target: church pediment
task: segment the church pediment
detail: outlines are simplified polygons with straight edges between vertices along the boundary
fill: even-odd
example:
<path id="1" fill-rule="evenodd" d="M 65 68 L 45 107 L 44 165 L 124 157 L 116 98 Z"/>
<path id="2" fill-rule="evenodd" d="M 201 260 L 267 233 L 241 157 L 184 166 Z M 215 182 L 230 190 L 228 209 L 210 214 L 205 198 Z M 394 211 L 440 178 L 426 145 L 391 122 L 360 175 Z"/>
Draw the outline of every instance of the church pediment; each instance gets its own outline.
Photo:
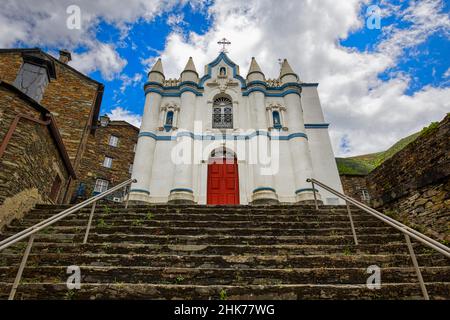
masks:
<path id="1" fill-rule="evenodd" d="M 240 76 L 239 71 L 239 66 L 232 61 L 224 52 L 221 52 L 217 58 L 205 67 L 205 74 L 200 80 L 199 86 L 204 86 L 206 82 L 208 87 L 219 86 L 221 89 L 228 86 L 235 87 L 241 85 L 241 87 L 245 87 L 246 83 L 244 79 Z"/>

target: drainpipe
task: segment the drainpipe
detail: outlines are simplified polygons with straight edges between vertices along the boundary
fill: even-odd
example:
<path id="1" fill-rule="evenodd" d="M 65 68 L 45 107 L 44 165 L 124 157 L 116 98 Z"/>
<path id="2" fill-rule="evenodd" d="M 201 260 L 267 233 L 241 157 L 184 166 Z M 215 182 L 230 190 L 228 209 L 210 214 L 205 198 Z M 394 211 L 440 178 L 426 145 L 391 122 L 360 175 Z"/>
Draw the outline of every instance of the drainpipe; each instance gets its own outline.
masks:
<path id="1" fill-rule="evenodd" d="M 51 121 L 51 120 L 44 121 L 25 115 L 17 115 L 10 126 L 8 131 L 1 145 L 0 146 L 0 158 L 2 157 L 11 138 L 16 129 L 19 122 L 21 118 L 37 123 L 41 125 L 46 126 L 50 125 Z"/>

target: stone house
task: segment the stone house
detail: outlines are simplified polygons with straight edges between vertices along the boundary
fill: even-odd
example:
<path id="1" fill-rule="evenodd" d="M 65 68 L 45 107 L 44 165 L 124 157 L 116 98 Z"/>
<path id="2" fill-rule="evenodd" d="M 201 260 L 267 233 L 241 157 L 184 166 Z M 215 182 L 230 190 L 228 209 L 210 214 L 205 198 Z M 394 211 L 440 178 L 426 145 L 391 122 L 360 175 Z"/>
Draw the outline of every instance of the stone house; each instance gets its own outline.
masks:
<path id="1" fill-rule="evenodd" d="M 106 190 L 126 180 L 131 178 L 132 166 L 139 132 L 138 128 L 124 121 L 112 121 L 106 116 L 102 116 L 93 130 L 89 137 L 84 156 L 81 162 L 76 191 L 73 196 L 73 201 L 79 201 Z M 120 191 L 110 197 L 110 200 L 114 200 L 118 201 L 123 199 L 124 193 Z"/>
<path id="2" fill-rule="evenodd" d="M 69 182 L 76 177 L 73 167 L 58 130 L 55 118 L 48 110 L 13 85 L 0 80 L 0 227 L 32 208 L 37 203 L 61 203 L 65 198 Z"/>
<path id="3" fill-rule="evenodd" d="M 88 138 L 98 118 L 104 89 L 104 85 L 86 76 L 67 64 L 72 59 L 69 52 L 61 50 L 59 60 L 37 48 L 31 49 L 0 49 L 0 80 L 15 86 L 50 112 L 58 124 L 58 130 L 74 171 L 77 173 L 86 148 Z M 77 184 L 74 180 L 68 187 L 64 201 L 68 201 Z"/>

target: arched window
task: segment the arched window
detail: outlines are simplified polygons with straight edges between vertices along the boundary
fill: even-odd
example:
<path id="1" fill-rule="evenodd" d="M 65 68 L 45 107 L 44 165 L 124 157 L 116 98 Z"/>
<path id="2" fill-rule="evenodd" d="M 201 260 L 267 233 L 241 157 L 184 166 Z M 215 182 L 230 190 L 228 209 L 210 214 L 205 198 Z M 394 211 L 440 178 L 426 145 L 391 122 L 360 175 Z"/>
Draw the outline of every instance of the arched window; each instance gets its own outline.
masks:
<path id="1" fill-rule="evenodd" d="M 281 114 L 277 111 L 273 111 L 272 115 L 273 117 L 273 127 L 276 129 L 281 129 L 282 127 L 280 115 Z"/>
<path id="2" fill-rule="evenodd" d="M 221 67 L 219 73 L 220 76 L 225 77 L 226 75 L 226 69 L 225 67 Z"/>
<path id="3" fill-rule="evenodd" d="M 166 120 L 164 126 L 165 130 L 168 131 L 172 128 L 173 124 L 174 113 L 173 111 L 169 111 L 168 113 L 167 111 Z"/>
<path id="4" fill-rule="evenodd" d="M 215 100 L 213 106 L 213 116 L 212 127 L 220 129 L 233 129 L 233 116 L 232 103 L 230 99 L 224 97 L 220 97 Z"/>
<path id="5" fill-rule="evenodd" d="M 166 119 L 166 123 L 164 124 L 172 126 L 173 124 L 173 119 L 174 113 L 173 111 L 169 111 L 167 114 Z"/>

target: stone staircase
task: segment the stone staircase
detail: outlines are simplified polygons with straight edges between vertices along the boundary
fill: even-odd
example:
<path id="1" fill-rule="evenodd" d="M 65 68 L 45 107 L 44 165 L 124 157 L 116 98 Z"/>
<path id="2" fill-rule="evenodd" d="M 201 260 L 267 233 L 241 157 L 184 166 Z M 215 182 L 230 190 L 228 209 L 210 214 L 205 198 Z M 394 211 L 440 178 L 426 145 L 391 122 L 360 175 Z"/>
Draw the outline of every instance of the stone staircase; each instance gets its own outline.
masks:
<path id="1" fill-rule="evenodd" d="M 345 207 L 322 207 L 318 212 L 311 206 L 272 206 L 260 207 L 238 206 L 133 206 L 127 209 L 117 205 L 98 205 L 87 245 L 82 243 L 90 209 L 85 209 L 64 219 L 37 235 L 15 299 L 421 299 L 422 295 L 408 252 L 403 235 L 362 211 L 353 210 L 353 217 L 360 245 L 354 245 L 347 213 Z M 414 242 L 415 251 L 431 299 L 450 299 L 450 260 Z M 0 252 L 0 299 L 7 298 L 26 245 L 26 240 Z M 1 233 L 1 240 L 69 207 L 63 206 L 39 205 L 22 220 L 14 222 Z M 381 268 L 381 290 L 371 290 L 366 287 L 367 268 L 374 264 Z M 81 290 L 67 290 L 67 266 L 76 265 L 81 269 Z"/>

